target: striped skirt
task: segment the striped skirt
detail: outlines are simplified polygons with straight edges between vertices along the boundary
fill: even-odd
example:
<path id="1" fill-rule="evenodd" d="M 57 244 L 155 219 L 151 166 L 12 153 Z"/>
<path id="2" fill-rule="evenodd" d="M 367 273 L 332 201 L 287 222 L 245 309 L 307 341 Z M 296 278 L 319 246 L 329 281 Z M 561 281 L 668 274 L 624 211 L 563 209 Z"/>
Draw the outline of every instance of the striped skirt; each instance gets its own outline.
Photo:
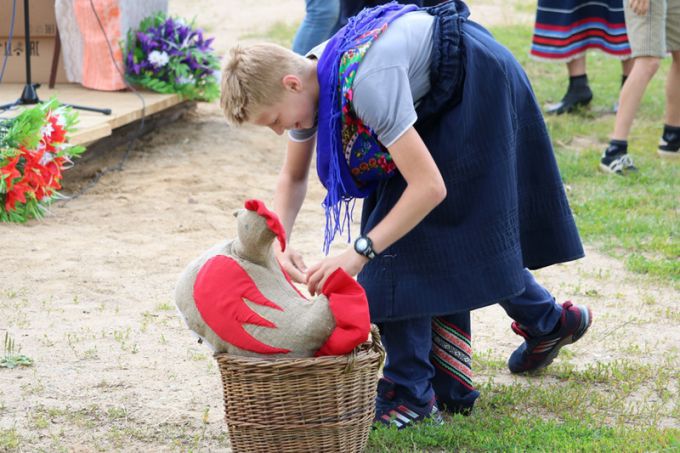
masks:
<path id="1" fill-rule="evenodd" d="M 599 1 L 567 0 L 539 0 L 535 25 L 530 54 L 534 58 L 542 60 L 566 62 L 583 56 L 588 49 L 597 49 L 607 54 L 623 59 L 629 58 L 631 52 L 626 32 L 624 15 L 623 2 L 629 0 L 603 0 Z"/>

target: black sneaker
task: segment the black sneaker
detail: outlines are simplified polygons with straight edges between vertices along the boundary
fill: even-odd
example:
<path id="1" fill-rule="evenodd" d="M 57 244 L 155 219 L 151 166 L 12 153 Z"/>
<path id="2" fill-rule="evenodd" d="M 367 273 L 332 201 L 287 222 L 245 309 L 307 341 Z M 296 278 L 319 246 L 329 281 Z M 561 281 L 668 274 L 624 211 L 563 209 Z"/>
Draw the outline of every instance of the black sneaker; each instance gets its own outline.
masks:
<path id="1" fill-rule="evenodd" d="M 434 397 L 430 402 L 424 405 L 417 405 L 396 397 L 395 387 L 393 383 L 385 378 L 380 378 L 378 385 L 378 394 L 376 400 L 376 412 L 373 421 L 374 427 L 382 425 L 389 426 L 396 426 L 398 430 L 404 429 L 424 420 L 429 420 L 439 425 L 444 423 Z"/>
<path id="2" fill-rule="evenodd" d="M 633 162 L 631 157 L 626 152 L 610 155 L 604 154 L 600 161 L 600 168 L 603 172 L 620 175 L 624 175 L 629 172 L 634 172 L 638 171 Z"/>
<path id="3" fill-rule="evenodd" d="M 660 140 L 657 152 L 660 157 L 667 158 L 677 158 L 680 154 L 680 139 L 676 141 L 668 142 L 662 137 Z"/>

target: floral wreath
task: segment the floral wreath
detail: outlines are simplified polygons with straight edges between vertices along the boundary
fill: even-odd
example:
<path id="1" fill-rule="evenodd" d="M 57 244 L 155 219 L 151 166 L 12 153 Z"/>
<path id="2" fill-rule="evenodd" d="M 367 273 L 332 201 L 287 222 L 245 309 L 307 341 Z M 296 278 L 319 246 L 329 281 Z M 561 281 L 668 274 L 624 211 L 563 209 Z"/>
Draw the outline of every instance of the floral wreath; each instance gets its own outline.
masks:
<path id="1" fill-rule="evenodd" d="M 168 17 L 162 12 L 146 18 L 141 22 L 137 31 L 129 30 L 125 49 L 126 77 L 130 82 L 161 93 L 179 93 L 187 99 L 211 101 L 218 98 L 220 93 L 217 77 L 220 65 L 219 60 L 210 46 L 214 38 L 204 39 L 202 30 L 194 28 L 193 21 L 187 25 L 183 19 Z"/>
<path id="2" fill-rule="evenodd" d="M 24 222 L 32 218 L 41 218 L 50 202 L 59 197 L 63 170 L 72 166 L 72 158 L 79 156 L 86 148 L 68 144 L 67 135 L 72 131 L 77 119 L 77 114 L 67 107 L 60 106 L 55 98 L 45 103 L 23 111 L 15 118 L 0 120 L 0 222 Z"/>

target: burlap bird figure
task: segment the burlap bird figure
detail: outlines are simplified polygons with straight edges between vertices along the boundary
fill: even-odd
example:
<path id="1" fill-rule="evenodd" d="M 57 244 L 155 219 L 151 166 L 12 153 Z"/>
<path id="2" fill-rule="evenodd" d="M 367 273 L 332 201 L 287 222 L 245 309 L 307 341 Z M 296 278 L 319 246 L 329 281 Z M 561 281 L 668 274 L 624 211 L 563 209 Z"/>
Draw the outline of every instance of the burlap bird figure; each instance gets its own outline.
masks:
<path id="1" fill-rule="evenodd" d="M 368 337 L 370 327 L 368 306 L 364 289 L 342 269 L 336 270 L 327 280 L 320 295 L 312 299 L 305 298 L 295 287 L 274 256 L 272 244 L 277 237 L 282 249 L 286 246 L 285 232 L 276 215 L 259 200 L 247 200 L 244 208 L 236 213 L 238 228 L 237 238 L 217 244 L 190 263 L 181 275 L 176 287 L 176 304 L 188 327 L 215 351 L 245 356 L 265 356 L 304 357 L 347 354 Z"/>

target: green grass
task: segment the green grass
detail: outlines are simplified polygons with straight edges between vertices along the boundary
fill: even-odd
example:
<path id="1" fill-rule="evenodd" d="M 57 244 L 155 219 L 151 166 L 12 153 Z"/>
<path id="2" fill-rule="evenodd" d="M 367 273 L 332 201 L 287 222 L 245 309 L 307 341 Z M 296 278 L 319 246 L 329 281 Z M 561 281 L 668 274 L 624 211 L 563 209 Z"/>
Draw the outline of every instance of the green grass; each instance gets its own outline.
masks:
<path id="1" fill-rule="evenodd" d="M 0 429 L 0 451 L 9 451 L 17 449 L 21 444 L 21 438 L 18 434 L 14 428 L 10 429 Z"/>
<path id="2" fill-rule="evenodd" d="M 14 368 L 22 366 L 30 366 L 33 364 L 33 360 L 25 355 L 19 354 L 14 341 L 6 331 L 4 339 L 4 352 L 3 356 L 0 356 L 0 368 Z"/>
<path id="3" fill-rule="evenodd" d="M 481 393 L 472 415 L 465 417 L 458 415 L 447 415 L 443 427 L 426 424 L 402 431 L 389 427 L 370 432 L 368 452 L 441 451 L 542 451 L 549 452 L 582 451 L 622 452 L 635 451 L 676 451 L 680 449 L 680 429 L 658 428 L 668 423 L 668 419 L 677 417 L 677 397 L 669 382 L 678 382 L 680 371 L 676 357 L 668 363 L 651 366 L 631 361 L 616 361 L 607 364 L 595 363 L 582 370 L 576 370 L 567 363 L 556 364 L 539 375 L 517 379 L 513 384 L 496 384 L 491 378 L 477 387 Z M 496 374 L 499 359 L 492 359 L 488 352 L 476 358 L 478 374 Z"/>
<path id="4" fill-rule="evenodd" d="M 486 417 L 475 415 L 468 417 L 458 415 L 447 419 L 446 427 L 427 425 L 399 432 L 394 429 L 379 429 L 371 433 L 368 452 L 418 452 L 427 451 L 438 452 L 445 451 L 470 452 L 492 451 L 515 452 L 624 452 L 647 451 L 672 451 L 680 448 L 680 438 L 678 432 L 664 431 L 652 427 L 631 429 L 596 426 L 589 425 L 589 421 L 577 416 L 561 422 L 504 415 Z"/>

